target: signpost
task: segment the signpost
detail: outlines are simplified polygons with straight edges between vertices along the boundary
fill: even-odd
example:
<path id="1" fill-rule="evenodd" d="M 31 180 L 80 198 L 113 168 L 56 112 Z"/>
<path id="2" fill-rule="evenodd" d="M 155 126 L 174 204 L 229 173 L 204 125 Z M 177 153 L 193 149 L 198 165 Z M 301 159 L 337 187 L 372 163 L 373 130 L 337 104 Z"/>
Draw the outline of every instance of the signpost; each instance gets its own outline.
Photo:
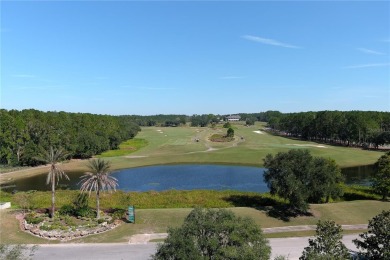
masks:
<path id="1" fill-rule="evenodd" d="M 135 223 L 135 207 L 133 206 L 129 206 L 128 209 L 128 221 L 132 223 Z"/>

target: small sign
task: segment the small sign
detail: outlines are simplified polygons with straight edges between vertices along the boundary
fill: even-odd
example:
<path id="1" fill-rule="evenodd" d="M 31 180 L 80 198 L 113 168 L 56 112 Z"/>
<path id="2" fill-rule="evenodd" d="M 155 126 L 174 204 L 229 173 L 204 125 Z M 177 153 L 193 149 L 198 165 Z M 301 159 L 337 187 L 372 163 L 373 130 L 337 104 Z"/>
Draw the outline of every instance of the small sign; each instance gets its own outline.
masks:
<path id="1" fill-rule="evenodd" d="M 133 206 L 129 206 L 128 209 L 128 221 L 132 223 L 135 223 L 135 207 Z"/>

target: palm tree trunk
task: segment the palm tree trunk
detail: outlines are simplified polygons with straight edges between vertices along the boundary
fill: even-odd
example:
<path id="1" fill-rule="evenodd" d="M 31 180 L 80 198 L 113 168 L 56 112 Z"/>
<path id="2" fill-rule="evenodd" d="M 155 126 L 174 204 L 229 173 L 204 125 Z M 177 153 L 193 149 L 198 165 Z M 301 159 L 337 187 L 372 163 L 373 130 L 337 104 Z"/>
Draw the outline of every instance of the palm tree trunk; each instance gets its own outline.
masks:
<path id="1" fill-rule="evenodd" d="M 100 219 L 100 205 L 99 194 L 100 190 L 98 188 L 96 196 L 97 206 L 97 217 L 95 218 Z"/>
<path id="2" fill-rule="evenodd" d="M 52 181 L 51 179 L 52 187 L 52 198 L 51 205 L 52 203 L 51 208 L 51 218 L 55 217 L 54 216 L 55 206 L 55 177 L 53 173 L 52 175 Z"/>

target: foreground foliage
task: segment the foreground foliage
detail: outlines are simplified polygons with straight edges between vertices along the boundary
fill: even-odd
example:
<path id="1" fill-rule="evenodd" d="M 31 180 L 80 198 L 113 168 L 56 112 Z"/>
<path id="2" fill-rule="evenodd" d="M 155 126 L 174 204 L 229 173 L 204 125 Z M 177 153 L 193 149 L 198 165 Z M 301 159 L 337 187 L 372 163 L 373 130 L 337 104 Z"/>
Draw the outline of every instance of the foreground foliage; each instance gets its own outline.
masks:
<path id="1" fill-rule="evenodd" d="M 31 259 L 38 247 L 39 246 L 35 245 L 31 247 L 30 248 L 25 245 L 14 245 L 0 244 L 0 259 L 7 260 L 26 260 Z"/>
<path id="2" fill-rule="evenodd" d="M 309 239 L 309 246 L 305 248 L 301 257 L 300 256 L 300 260 L 304 260 L 321 259 L 325 260 L 327 259 L 340 260 L 349 259 L 350 257 L 348 250 L 345 245 L 341 242 L 342 236 L 342 230 L 341 226 L 337 224 L 333 221 L 319 221 L 317 224 L 315 239 Z"/>
<path id="3" fill-rule="evenodd" d="M 269 259 L 271 250 L 269 245 L 260 228 L 254 223 L 252 219 L 237 217 L 230 211 L 222 209 L 215 210 L 213 209 L 203 209 L 197 208 L 191 212 L 185 220 L 183 225 L 178 228 L 170 228 L 168 231 L 168 236 L 164 243 L 159 245 L 156 253 L 152 259 L 243 259 L 247 260 L 254 259 Z"/>
<path id="4" fill-rule="evenodd" d="M 390 259 L 390 210 L 384 211 L 369 221 L 368 231 L 364 233 L 359 235 L 362 240 L 357 239 L 353 241 L 357 247 L 363 250 L 359 254 L 369 259 Z"/>

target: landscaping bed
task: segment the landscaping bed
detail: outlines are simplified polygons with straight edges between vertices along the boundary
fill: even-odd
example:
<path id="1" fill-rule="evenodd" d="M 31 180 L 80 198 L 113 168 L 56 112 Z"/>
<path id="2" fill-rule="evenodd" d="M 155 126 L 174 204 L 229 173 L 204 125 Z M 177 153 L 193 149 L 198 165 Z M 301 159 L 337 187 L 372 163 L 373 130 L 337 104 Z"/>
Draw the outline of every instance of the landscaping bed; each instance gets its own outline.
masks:
<path id="1" fill-rule="evenodd" d="M 216 142 L 230 142 L 234 140 L 234 137 L 230 137 L 225 135 L 219 134 L 213 134 L 209 139 L 211 140 L 209 141 Z"/>
<path id="2" fill-rule="evenodd" d="M 54 240 L 66 241 L 95 234 L 102 233 L 113 229 L 122 223 L 123 221 L 115 216 L 105 214 L 99 219 L 87 217 L 64 215 L 55 214 L 54 218 L 50 218 L 48 214 L 40 211 L 33 211 L 29 213 L 16 215 L 20 222 L 21 229 L 33 235 L 47 239 Z"/>

